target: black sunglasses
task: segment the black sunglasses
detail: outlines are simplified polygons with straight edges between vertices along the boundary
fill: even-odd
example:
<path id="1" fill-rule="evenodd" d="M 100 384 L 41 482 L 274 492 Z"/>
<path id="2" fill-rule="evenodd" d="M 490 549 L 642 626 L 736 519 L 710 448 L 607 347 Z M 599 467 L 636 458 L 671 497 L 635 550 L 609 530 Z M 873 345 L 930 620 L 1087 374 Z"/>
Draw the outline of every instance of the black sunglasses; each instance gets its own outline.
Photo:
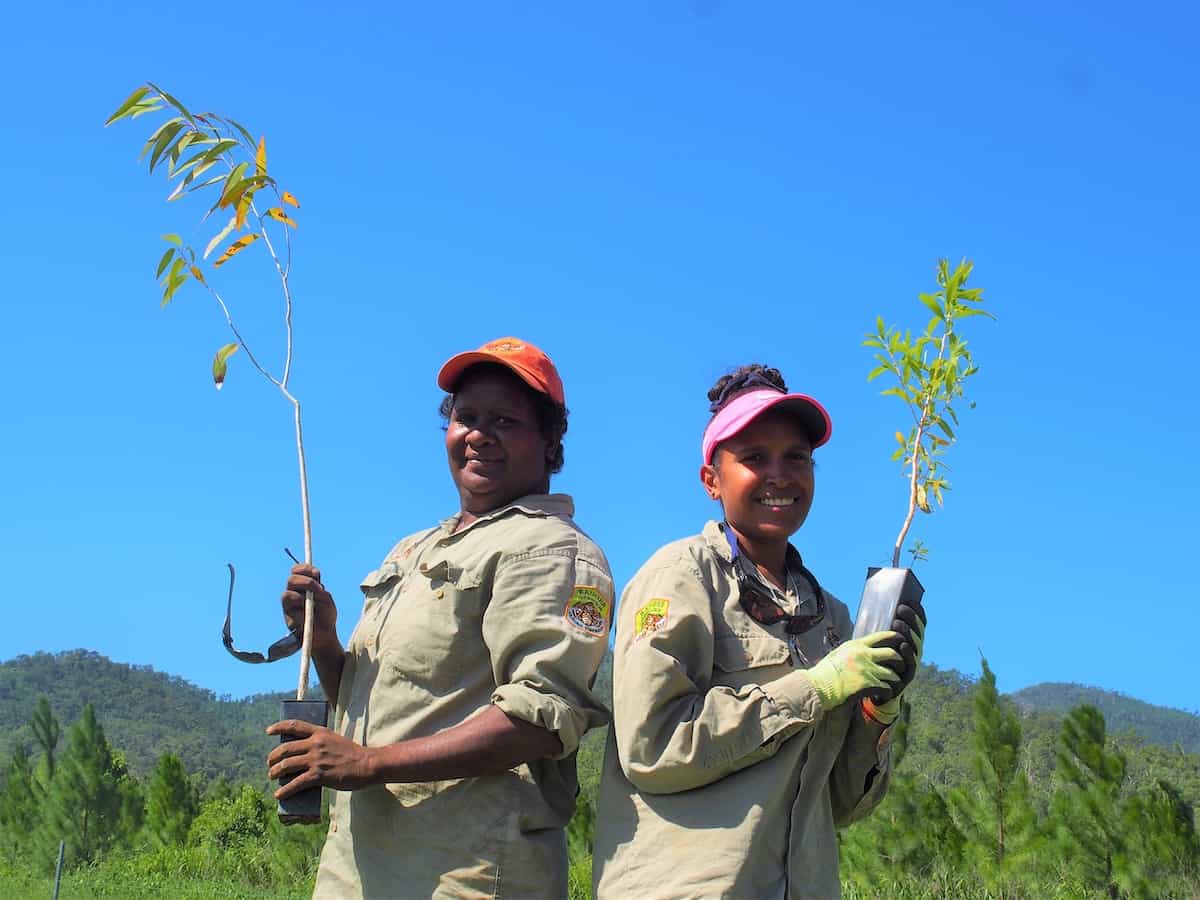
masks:
<path id="1" fill-rule="evenodd" d="M 731 551 L 734 577 L 737 584 L 741 608 L 753 619 L 763 625 L 773 625 L 781 621 L 785 622 L 785 632 L 790 635 L 804 634 L 819 625 L 826 618 L 826 605 L 823 592 L 816 578 L 803 564 L 793 550 L 789 549 L 789 568 L 798 567 L 800 572 L 810 586 L 816 599 L 816 611 L 804 614 L 789 614 L 781 607 L 758 580 L 749 575 L 739 562 L 738 541 L 731 528 L 726 522 L 722 527 Z"/>
<path id="2" fill-rule="evenodd" d="M 301 635 L 293 631 L 271 644 L 265 655 L 256 651 L 246 651 L 235 648 L 231 632 L 231 611 L 236 573 L 233 564 L 227 564 L 230 574 L 226 614 L 222 631 L 222 638 L 225 649 L 238 660 L 248 663 L 257 664 L 274 662 L 292 655 L 302 647 Z M 290 551 L 285 551 L 294 559 Z"/>

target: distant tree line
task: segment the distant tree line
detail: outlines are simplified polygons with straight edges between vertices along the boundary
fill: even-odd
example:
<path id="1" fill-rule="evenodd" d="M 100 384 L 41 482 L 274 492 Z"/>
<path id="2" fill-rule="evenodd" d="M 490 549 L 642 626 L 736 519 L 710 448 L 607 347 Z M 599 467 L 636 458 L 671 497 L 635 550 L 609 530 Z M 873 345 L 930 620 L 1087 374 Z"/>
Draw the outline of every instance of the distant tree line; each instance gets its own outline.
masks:
<path id="1" fill-rule="evenodd" d="M 1049 779 L 1031 779 L 1039 757 L 1023 744 L 1022 719 L 1014 705 L 997 693 L 995 676 L 984 661 L 982 678 L 971 688 L 971 723 L 957 723 L 968 739 L 967 774 L 948 785 L 910 764 L 911 739 L 916 726 L 907 710 L 896 728 L 892 759 L 895 770 L 889 795 L 874 815 L 841 833 L 842 872 L 847 897 L 944 898 L 1194 898 L 1200 895 L 1200 847 L 1192 803 L 1172 781 L 1144 765 L 1137 781 L 1130 777 L 1129 754 L 1106 733 L 1104 717 L 1091 705 L 1077 706 L 1059 723 Z M 310 892 L 324 829 L 280 827 L 264 783 L 234 785 L 222 776 L 202 784 L 173 753 L 162 753 L 150 774 L 139 781 L 108 741 L 90 703 L 65 734 L 45 697 L 39 697 L 28 720 L 34 747 L 16 746 L 0 778 L 0 895 L 21 895 L 12 885 L 40 885 L 53 871 L 60 841 L 65 843 L 67 868 L 99 894 L 104 883 L 119 896 L 205 896 L 217 882 L 275 892 L 256 896 L 304 896 Z M 567 837 L 572 861 L 572 898 L 588 897 L 600 736 L 591 736 L 581 755 L 582 794 Z M 945 742 L 941 722 L 931 716 L 926 741 Z M 187 895 L 184 883 L 210 886 Z"/>

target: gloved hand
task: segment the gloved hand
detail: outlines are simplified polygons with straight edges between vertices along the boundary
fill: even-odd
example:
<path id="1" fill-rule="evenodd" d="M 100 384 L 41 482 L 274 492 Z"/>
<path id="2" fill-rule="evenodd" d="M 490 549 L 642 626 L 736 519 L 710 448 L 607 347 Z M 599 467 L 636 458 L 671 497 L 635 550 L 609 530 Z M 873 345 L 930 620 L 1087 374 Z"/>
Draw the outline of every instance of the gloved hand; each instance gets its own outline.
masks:
<path id="1" fill-rule="evenodd" d="M 901 604 L 897 607 L 891 630 L 897 635 L 883 644 L 897 650 L 900 658 L 887 664 L 900 677 L 895 683 L 881 689 L 873 689 L 868 694 L 876 709 L 891 708 L 891 701 L 896 700 L 912 681 L 919 669 L 927 617 L 923 608 L 919 603 L 914 605 Z M 896 714 L 899 708 L 897 703 Z"/>
<path id="2" fill-rule="evenodd" d="M 839 706 L 855 695 L 872 688 L 884 688 L 900 679 L 900 675 L 885 663 L 903 662 L 903 658 L 895 648 L 885 645 L 899 636 L 894 631 L 882 631 L 847 641 L 837 647 L 805 672 L 817 693 L 823 708 L 829 710 Z"/>

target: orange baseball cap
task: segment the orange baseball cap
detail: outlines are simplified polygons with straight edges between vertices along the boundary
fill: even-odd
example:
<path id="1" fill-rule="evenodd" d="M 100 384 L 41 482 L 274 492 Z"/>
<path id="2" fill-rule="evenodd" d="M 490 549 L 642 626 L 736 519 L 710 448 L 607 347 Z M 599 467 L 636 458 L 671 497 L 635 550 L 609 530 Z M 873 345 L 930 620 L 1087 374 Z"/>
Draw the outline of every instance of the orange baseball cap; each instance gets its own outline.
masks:
<path id="1" fill-rule="evenodd" d="M 547 395 L 560 405 L 565 405 L 564 392 L 561 379 L 551 359 L 535 345 L 514 337 L 506 337 L 488 342 L 477 350 L 462 352 L 450 358 L 441 368 L 437 377 L 437 384 L 441 389 L 452 393 L 464 373 L 469 367 L 482 363 L 497 363 L 510 369 L 532 388 Z"/>

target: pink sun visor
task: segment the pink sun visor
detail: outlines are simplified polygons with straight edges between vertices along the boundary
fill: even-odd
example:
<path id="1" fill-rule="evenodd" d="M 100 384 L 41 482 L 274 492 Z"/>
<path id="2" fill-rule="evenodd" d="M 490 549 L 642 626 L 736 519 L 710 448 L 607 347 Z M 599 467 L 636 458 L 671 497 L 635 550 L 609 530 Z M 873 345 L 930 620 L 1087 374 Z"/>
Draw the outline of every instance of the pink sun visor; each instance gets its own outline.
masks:
<path id="1" fill-rule="evenodd" d="M 831 419 L 822 405 L 809 396 L 796 393 L 783 393 L 769 389 L 751 390 L 737 395 L 716 414 L 705 429 L 702 442 L 703 463 L 711 464 L 714 451 L 719 443 L 732 437 L 744 429 L 767 410 L 780 407 L 795 414 L 809 436 L 813 450 L 828 442 L 832 429 Z"/>

